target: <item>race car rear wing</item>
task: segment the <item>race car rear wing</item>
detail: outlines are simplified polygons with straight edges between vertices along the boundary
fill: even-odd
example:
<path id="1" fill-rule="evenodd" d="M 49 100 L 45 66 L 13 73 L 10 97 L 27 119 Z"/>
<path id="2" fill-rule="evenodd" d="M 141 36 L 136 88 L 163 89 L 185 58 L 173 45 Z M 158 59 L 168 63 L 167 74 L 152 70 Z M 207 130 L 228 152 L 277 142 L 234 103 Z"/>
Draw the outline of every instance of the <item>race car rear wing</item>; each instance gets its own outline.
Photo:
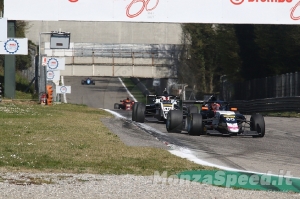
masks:
<path id="1" fill-rule="evenodd" d="M 202 106 L 204 102 L 203 100 L 179 100 L 178 103 L 179 108 L 182 110 L 186 110 L 186 108 L 187 108 L 194 105 L 199 106 L 199 105 Z"/>
<path id="2" fill-rule="evenodd" d="M 205 102 L 202 100 L 183 100 L 182 103 L 185 104 L 202 104 Z"/>
<path id="3" fill-rule="evenodd" d="M 159 99 L 165 95 L 147 95 L 146 98 L 146 104 L 152 103 L 157 99 Z M 169 95 L 167 96 L 171 99 L 175 99 L 179 100 L 181 98 L 178 96 L 173 95 Z"/>
<path id="4" fill-rule="evenodd" d="M 156 98 L 160 98 L 166 95 L 147 95 L 146 97 Z M 173 95 L 167 95 L 168 97 L 173 98 L 171 99 L 178 98 L 179 100 L 179 96 Z"/>

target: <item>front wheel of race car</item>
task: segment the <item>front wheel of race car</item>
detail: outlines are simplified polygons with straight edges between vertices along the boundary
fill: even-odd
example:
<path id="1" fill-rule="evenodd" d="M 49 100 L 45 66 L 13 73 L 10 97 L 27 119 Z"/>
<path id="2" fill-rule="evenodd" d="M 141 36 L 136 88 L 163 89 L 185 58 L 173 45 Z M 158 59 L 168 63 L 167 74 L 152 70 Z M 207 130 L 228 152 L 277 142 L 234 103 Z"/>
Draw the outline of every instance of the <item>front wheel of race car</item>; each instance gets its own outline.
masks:
<path id="1" fill-rule="evenodd" d="M 168 113 L 166 121 L 166 128 L 168 132 L 180 133 L 182 129 L 182 124 L 183 116 L 182 111 L 178 110 L 170 110 Z"/>
<path id="2" fill-rule="evenodd" d="M 265 123 L 264 119 L 262 115 L 258 113 L 254 114 L 252 114 L 250 120 L 250 129 L 251 131 L 255 131 L 259 134 L 252 137 L 264 137 L 265 133 Z"/>
<path id="3" fill-rule="evenodd" d="M 144 123 L 145 119 L 145 111 L 146 107 L 143 103 L 139 103 L 136 109 L 136 122 L 143 123 Z"/>
<path id="4" fill-rule="evenodd" d="M 203 134 L 203 123 L 202 116 L 201 114 L 193 113 L 189 116 L 188 122 L 188 126 L 187 130 L 189 135 L 194 135 L 201 136 L 199 135 Z"/>

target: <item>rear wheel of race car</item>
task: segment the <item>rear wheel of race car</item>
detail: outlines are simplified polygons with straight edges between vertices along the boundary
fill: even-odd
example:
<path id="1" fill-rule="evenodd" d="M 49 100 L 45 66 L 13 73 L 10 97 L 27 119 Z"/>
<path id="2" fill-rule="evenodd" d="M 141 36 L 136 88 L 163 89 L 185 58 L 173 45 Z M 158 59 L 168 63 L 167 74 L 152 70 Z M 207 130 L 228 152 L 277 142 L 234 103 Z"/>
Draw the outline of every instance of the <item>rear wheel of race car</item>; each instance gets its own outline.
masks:
<path id="1" fill-rule="evenodd" d="M 84 85 L 84 80 L 83 81 L 82 79 L 81 84 Z"/>
<path id="2" fill-rule="evenodd" d="M 136 113 L 139 102 L 135 102 L 132 107 L 132 121 L 136 121 Z"/>
<path id="3" fill-rule="evenodd" d="M 114 105 L 114 109 L 119 109 L 120 108 L 118 103 L 115 103 Z"/>
<path id="4" fill-rule="evenodd" d="M 143 123 L 144 123 L 145 119 L 145 112 L 146 106 L 144 104 L 140 103 L 139 103 L 136 109 L 136 122 Z"/>
<path id="5" fill-rule="evenodd" d="M 168 113 L 166 121 L 166 128 L 168 132 L 180 133 L 182 129 L 182 124 L 183 116 L 182 111 L 178 110 L 170 110 Z"/>
<path id="6" fill-rule="evenodd" d="M 203 126 L 202 115 L 200 114 L 194 113 L 193 112 L 190 116 L 187 130 L 189 135 L 194 135 L 201 136 L 199 135 L 203 134 Z"/>
<path id="7" fill-rule="evenodd" d="M 190 115 L 193 113 L 198 113 L 198 107 L 194 106 L 189 106 L 191 107 L 187 107 L 187 111 L 186 124 L 186 129 L 188 129 L 188 126 L 190 122 Z"/>
<path id="8" fill-rule="evenodd" d="M 252 114 L 250 120 L 250 129 L 251 131 L 255 131 L 258 132 L 259 135 L 252 136 L 255 137 L 264 137 L 265 133 L 265 122 L 263 116 L 261 114 L 255 113 L 257 114 Z"/>

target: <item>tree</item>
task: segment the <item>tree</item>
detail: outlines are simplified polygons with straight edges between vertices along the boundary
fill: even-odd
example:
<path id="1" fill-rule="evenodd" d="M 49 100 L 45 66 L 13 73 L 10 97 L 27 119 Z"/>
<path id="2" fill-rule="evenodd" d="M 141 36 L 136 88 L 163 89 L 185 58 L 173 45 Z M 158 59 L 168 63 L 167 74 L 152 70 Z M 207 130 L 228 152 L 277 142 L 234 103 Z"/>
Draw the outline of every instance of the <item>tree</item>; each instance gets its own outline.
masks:
<path id="1" fill-rule="evenodd" d="M 299 26 L 289 25 L 255 25 L 255 34 L 256 36 L 254 40 L 258 48 L 258 55 L 260 58 L 261 65 L 264 70 L 260 76 L 256 76 L 255 78 L 269 76 L 298 71 L 300 68 L 300 59 L 298 53 L 300 49 L 300 41 L 299 36 L 300 30 Z"/>
<path id="2" fill-rule="evenodd" d="M 260 75 L 264 75 L 267 73 L 263 71 L 264 69 L 261 65 L 260 56 L 259 58 L 258 51 L 258 47 L 254 40 L 255 38 L 255 33 L 254 29 L 255 29 L 254 25 L 250 24 L 236 24 L 238 25 L 234 25 L 235 31 L 237 38 L 238 44 L 240 48 L 239 56 L 242 61 L 241 74 L 242 77 L 247 80 L 255 78 L 258 74 Z"/>
<path id="3" fill-rule="evenodd" d="M 238 55 L 239 49 L 234 29 L 232 25 L 202 24 L 187 24 L 183 26 L 183 34 L 184 32 L 183 40 L 184 52 L 189 52 L 187 57 L 187 53 L 183 53 L 184 56 L 181 57 L 180 78 L 181 81 L 190 85 L 194 85 L 197 91 L 204 93 L 210 93 L 217 92 L 219 89 L 220 77 L 224 75 L 228 76 L 231 80 L 235 80 L 239 79 L 240 73 L 241 62 Z"/>
<path id="4" fill-rule="evenodd" d="M 2 12 L 3 14 L 4 8 L 4 0 L 0 0 L 0 12 Z M 1 15 L 0 17 L 2 17 Z"/>

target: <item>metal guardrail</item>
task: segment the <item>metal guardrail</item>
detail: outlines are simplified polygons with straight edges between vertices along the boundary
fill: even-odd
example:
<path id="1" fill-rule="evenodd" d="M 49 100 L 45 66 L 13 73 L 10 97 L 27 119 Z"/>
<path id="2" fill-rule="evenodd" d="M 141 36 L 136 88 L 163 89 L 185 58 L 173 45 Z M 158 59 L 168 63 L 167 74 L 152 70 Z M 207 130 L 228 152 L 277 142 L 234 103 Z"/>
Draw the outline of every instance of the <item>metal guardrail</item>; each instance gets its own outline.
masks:
<path id="1" fill-rule="evenodd" d="M 231 107 L 236 107 L 241 113 L 246 114 L 257 113 L 261 112 L 265 112 L 280 111 L 278 112 L 287 111 L 293 111 L 300 112 L 300 96 L 294 96 L 296 97 L 291 97 L 271 98 L 261 99 L 245 101 L 246 100 L 235 101 L 231 101 L 229 102 Z"/>

